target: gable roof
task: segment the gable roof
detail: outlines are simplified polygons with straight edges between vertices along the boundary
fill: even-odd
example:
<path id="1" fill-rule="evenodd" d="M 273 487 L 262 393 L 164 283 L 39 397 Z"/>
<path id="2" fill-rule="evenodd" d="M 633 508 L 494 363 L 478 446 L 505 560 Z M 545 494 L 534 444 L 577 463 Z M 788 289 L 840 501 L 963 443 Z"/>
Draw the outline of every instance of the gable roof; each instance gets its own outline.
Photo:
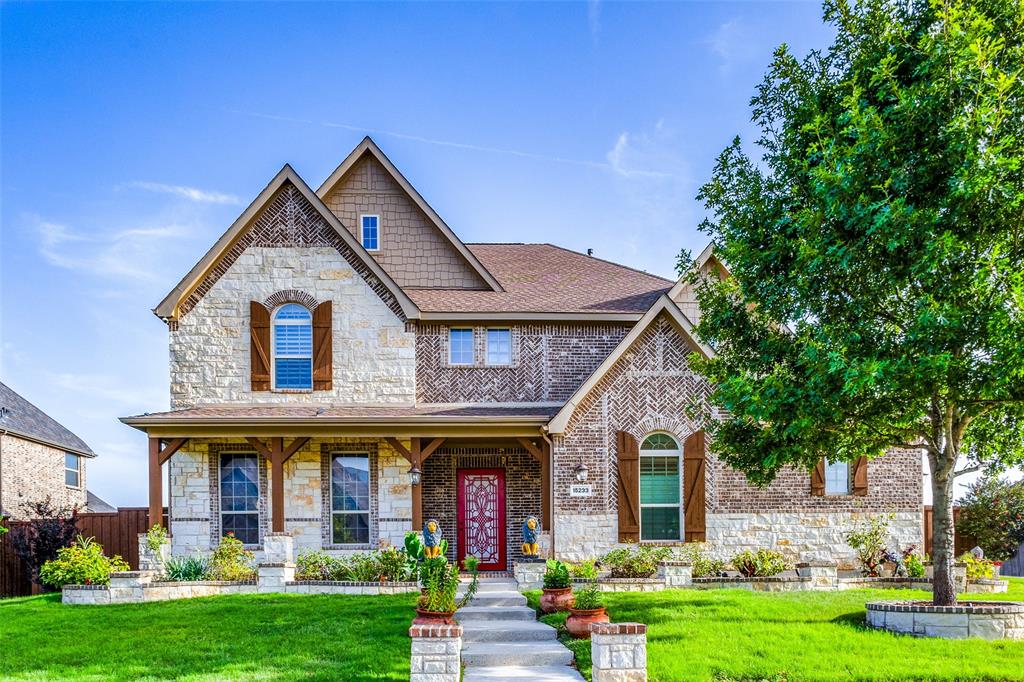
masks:
<path id="1" fill-rule="evenodd" d="M 407 318 L 418 317 L 419 312 L 414 303 L 341 223 L 289 164 L 285 164 L 264 189 L 178 284 L 152 311 L 164 320 L 177 319 L 180 305 L 200 284 L 206 275 L 229 249 L 242 237 L 277 191 L 287 183 L 291 183 L 372 273 L 396 299 Z"/>
<path id="2" fill-rule="evenodd" d="M 636 320 L 673 286 L 671 281 L 648 273 L 549 244 L 472 244 L 468 247 L 504 285 L 504 291 L 487 291 L 456 289 L 410 289 L 406 291 L 421 311 L 421 319 L 478 319 L 482 317 L 509 318 L 519 316 L 534 319 L 553 317 Z"/>
<path id="3" fill-rule="evenodd" d="M 13 435 L 88 457 L 96 456 L 86 443 L 73 433 L 6 385 L 0 382 L 0 432 L 8 432 Z"/>
<path id="4" fill-rule="evenodd" d="M 476 256 L 455 234 L 439 215 L 425 200 L 368 135 L 358 144 L 324 182 L 317 191 L 317 195 L 322 199 L 326 197 L 365 154 L 370 154 L 380 163 L 402 189 L 468 263 L 473 270 L 495 291 L 502 291 L 502 285 L 480 261 Z"/>
<path id="5" fill-rule="evenodd" d="M 696 257 L 687 272 L 680 276 L 669 293 L 669 297 L 673 300 L 677 300 L 682 291 L 688 284 L 688 278 L 691 272 L 698 271 L 704 268 L 709 261 L 718 265 L 727 276 L 731 276 L 731 273 L 727 267 L 717 255 L 714 246 L 714 242 L 709 242 L 699 255 Z"/>
<path id="6" fill-rule="evenodd" d="M 714 353 L 712 349 L 699 341 L 693 333 L 693 325 L 666 293 L 659 298 L 605 359 L 573 394 L 546 426 L 548 432 L 554 434 L 563 433 L 577 406 L 597 384 L 613 367 L 645 330 L 663 313 L 674 324 L 683 336 L 687 339 L 706 357 L 713 357 Z"/>

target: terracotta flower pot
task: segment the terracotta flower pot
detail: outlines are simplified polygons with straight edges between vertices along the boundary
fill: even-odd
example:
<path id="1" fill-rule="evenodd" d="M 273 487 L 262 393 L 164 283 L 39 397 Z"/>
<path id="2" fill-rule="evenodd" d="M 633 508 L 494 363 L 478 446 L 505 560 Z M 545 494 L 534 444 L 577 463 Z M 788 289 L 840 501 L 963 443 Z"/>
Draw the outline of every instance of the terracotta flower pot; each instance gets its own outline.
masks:
<path id="1" fill-rule="evenodd" d="M 591 635 L 589 626 L 593 623 L 606 623 L 611 621 L 605 611 L 605 607 L 600 607 L 595 609 L 569 609 L 570 613 L 566 620 L 566 628 L 573 637 L 579 639 L 589 639 Z"/>
<path id="2" fill-rule="evenodd" d="M 416 608 L 417 617 L 414 619 L 413 624 L 444 624 L 455 625 L 453 617 L 455 612 L 434 612 Z"/>
<path id="3" fill-rule="evenodd" d="M 544 588 L 540 601 L 541 609 L 544 613 L 550 613 L 566 611 L 570 608 L 574 600 L 571 587 L 551 589 Z"/>

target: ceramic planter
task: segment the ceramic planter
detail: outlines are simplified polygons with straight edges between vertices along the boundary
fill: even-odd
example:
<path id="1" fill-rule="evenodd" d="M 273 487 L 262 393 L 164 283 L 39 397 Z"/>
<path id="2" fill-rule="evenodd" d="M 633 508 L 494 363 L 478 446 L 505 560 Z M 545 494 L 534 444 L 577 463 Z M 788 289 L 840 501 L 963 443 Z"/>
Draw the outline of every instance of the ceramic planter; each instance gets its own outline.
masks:
<path id="1" fill-rule="evenodd" d="M 574 638 L 581 639 L 589 639 L 591 635 L 590 630 L 591 623 L 606 623 L 610 620 L 605 611 L 605 607 L 600 607 L 595 609 L 579 609 L 569 608 L 570 614 L 566 620 L 566 627 L 568 631 Z"/>
<path id="2" fill-rule="evenodd" d="M 550 613 L 566 611 L 571 607 L 574 599 L 571 587 L 551 589 L 544 588 L 540 601 L 541 609 L 544 613 Z"/>
<path id="3" fill-rule="evenodd" d="M 444 624 L 455 625 L 454 612 L 434 612 L 416 608 L 417 617 L 413 621 L 414 624 Z"/>

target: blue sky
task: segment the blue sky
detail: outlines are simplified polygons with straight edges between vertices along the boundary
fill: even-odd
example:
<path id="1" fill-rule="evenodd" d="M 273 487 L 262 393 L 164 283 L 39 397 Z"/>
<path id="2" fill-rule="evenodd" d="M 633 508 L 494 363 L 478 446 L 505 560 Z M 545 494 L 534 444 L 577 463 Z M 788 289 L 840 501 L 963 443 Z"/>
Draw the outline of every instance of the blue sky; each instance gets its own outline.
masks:
<path id="1" fill-rule="evenodd" d="M 365 134 L 369 133 L 464 241 L 553 242 L 670 277 L 679 248 L 701 249 L 707 240 L 695 229 L 703 213 L 694 197 L 717 155 L 736 133 L 751 139 L 748 102 L 776 46 L 786 41 L 798 55 L 828 44 L 831 34 L 816 3 L 588 3 L 545 4 L 18 4 L 0 4 L 2 64 L 0 103 L 0 378 L 81 436 L 101 455 L 88 466 L 89 488 L 115 505 L 142 505 L 146 501 L 145 436 L 116 422 L 117 416 L 168 409 L 167 329 L 150 311 L 287 161 L 315 188 Z"/>

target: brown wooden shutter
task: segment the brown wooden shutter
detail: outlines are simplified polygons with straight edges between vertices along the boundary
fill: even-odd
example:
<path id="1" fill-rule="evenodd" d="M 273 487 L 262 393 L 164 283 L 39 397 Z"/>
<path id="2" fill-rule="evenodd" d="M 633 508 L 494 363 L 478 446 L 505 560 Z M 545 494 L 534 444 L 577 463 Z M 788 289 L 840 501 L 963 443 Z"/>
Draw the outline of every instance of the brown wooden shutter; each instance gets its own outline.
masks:
<path id="1" fill-rule="evenodd" d="M 858 496 L 866 496 L 868 492 L 868 458 L 862 456 L 855 461 L 853 467 L 853 481 L 852 494 Z"/>
<path id="2" fill-rule="evenodd" d="M 618 542 L 639 542 L 640 536 L 639 475 L 639 447 L 635 438 L 627 432 L 619 431 L 617 437 L 618 479 Z"/>
<path id="3" fill-rule="evenodd" d="M 318 305 L 313 312 L 313 390 L 330 390 L 332 386 L 332 302 L 328 300 Z"/>
<path id="4" fill-rule="evenodd" d="M 686 542 L 706 542 L 705 447 L 705 432 L 701 429 L 688 437 L 684 443 L 684 486 L 685 496 L 684 500 L 685 532 L 684 538 Z"/>
<path id="5" fill-rule="evenodd" d="M 262 303 L 257 301 L 251 301 L 250 305 L 251 359 L 251 391 L 269 391 L 271 387 L 270 338 L 270 313 Z"/>
<path id="6" fill-rule="evenodd" d="M 825 496 L 825 460 L 821 459 L 817 463 L 811 473 L 811 496 Z"/>

